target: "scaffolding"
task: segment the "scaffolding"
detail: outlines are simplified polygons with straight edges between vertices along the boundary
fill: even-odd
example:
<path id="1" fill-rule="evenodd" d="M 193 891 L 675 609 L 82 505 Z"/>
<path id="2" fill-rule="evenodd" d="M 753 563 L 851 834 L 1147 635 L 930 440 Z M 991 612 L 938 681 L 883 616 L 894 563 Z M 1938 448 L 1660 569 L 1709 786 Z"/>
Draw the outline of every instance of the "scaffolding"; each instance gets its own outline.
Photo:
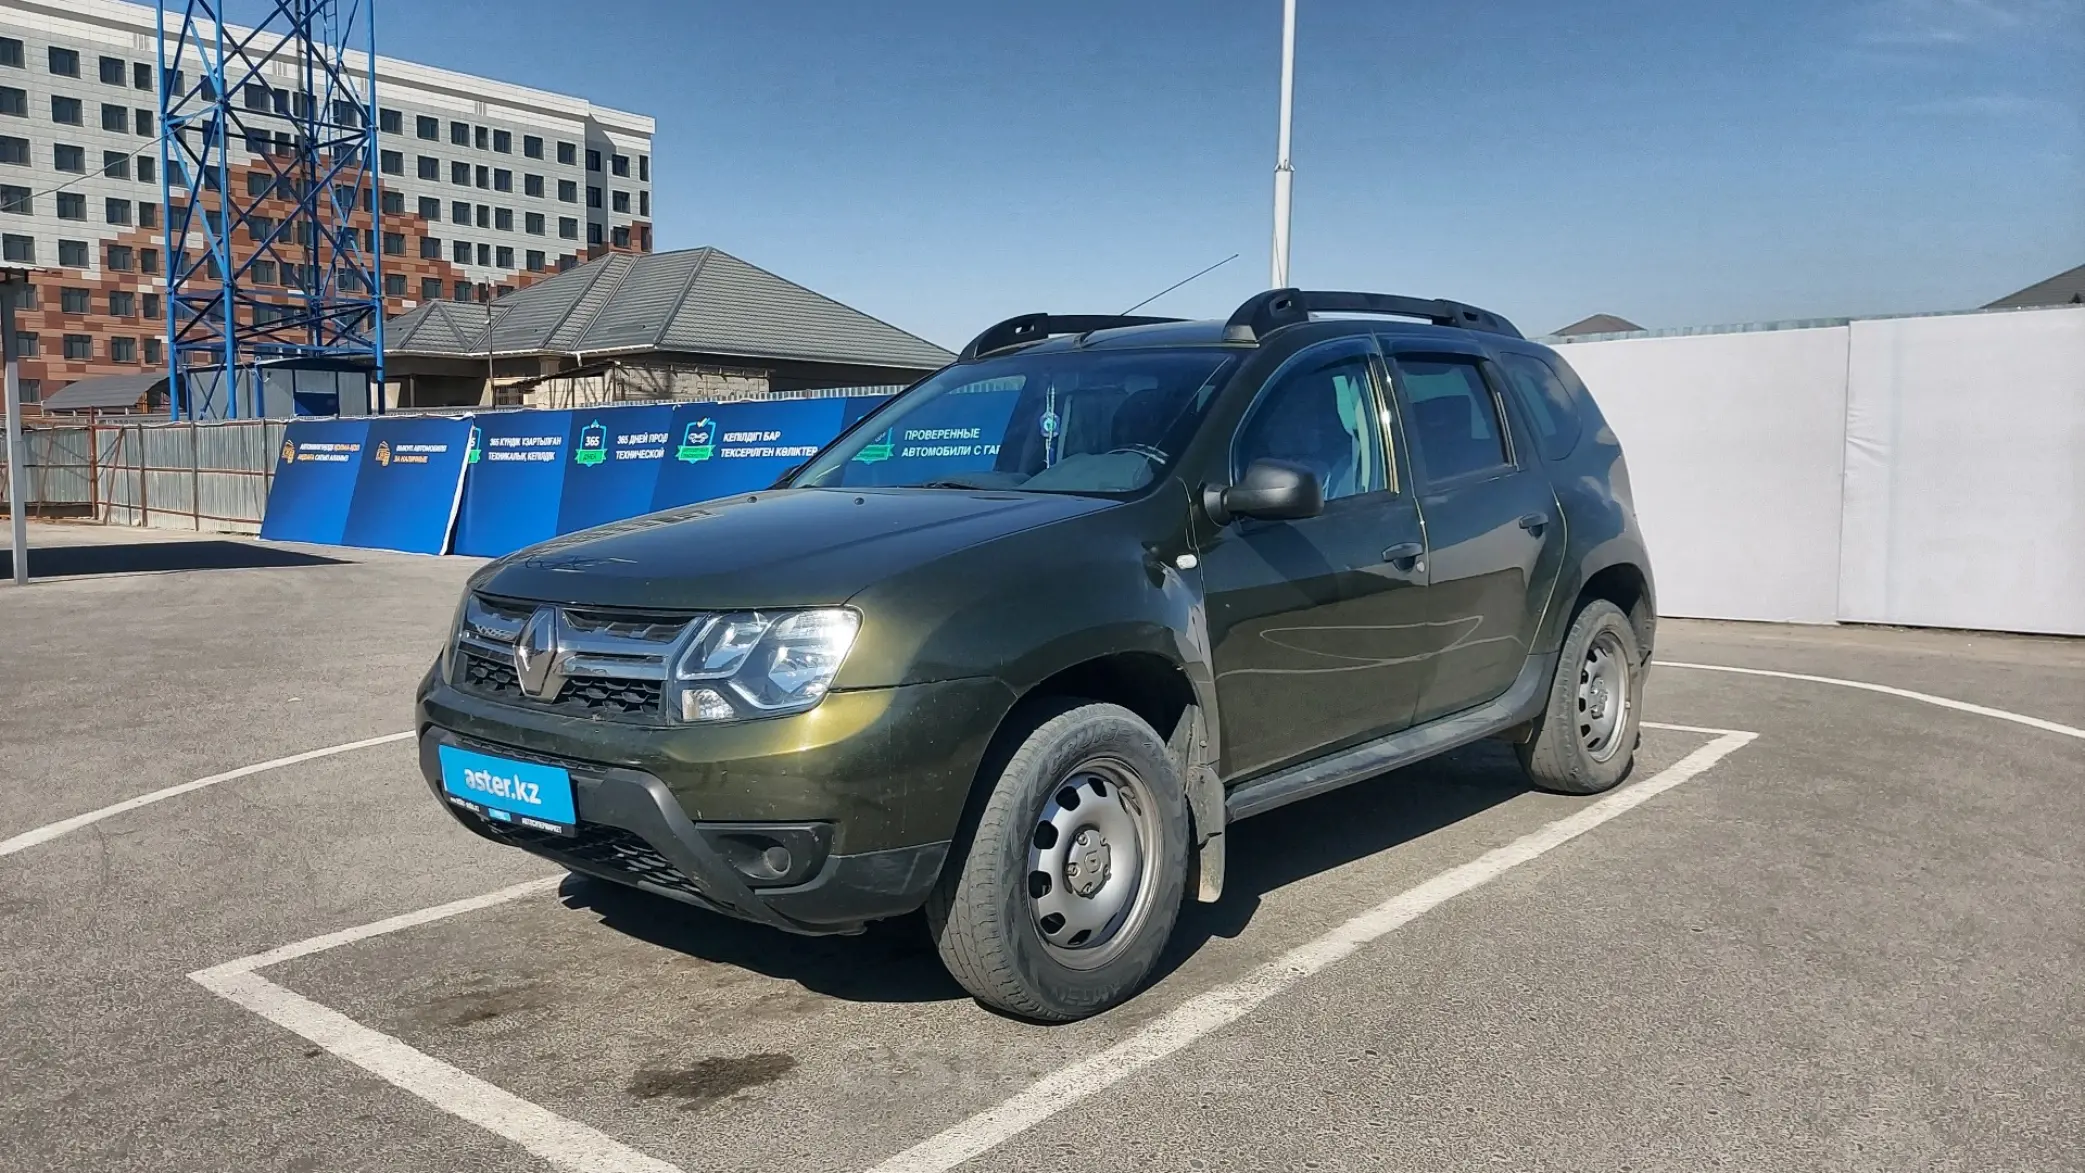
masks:
<path id="1" fill-rule="evenodd" d="M 227 0 L 158 0 L 161 145 L 165 239 L 170 410 L 176 419 L 237 418 L 268 414 L 263 372 L 274 368 L 367 371 L 381 412 L 383 305 L 379 164 L 371 0 L 245 0 L 240 13 L 259 8 L 266 17 L 253 27 L 228 26 L 222 16 Z"/>

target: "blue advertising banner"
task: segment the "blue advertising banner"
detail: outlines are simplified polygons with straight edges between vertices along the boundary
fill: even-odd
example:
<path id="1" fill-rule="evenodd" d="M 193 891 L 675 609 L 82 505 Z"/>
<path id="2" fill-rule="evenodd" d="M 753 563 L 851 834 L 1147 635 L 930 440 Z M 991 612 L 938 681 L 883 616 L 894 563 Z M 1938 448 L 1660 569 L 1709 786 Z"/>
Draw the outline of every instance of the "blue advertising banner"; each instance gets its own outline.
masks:
<path id="1" fill-rule="evenodd" d="M 674 410 L 671 445 L 659 472 L 652 499 L 653 510 L 769 488 L 784 473 L 809 459 L 840 430 L 844 401 L 836 398 L 789 401 L 685 404 Z"/>
<path id="2" fill-rule="evenodd" d="M 361 419 L 294 421 L 286 425 L 285 437 L 279 452 L 260 535 L 263 539 L 331 544 L 341 543 L 371 421 Z"/>
<path id="3" fill-rule="evenodd" d="M 678 441 L 672 429 L 675 405 L 652 405 L 579 409 L 570 413 L 564 475 L 557 527 L 559 533 L 567 533 L 649 512 L 660 468 Z"/>
<path id="4" fill-rule="evenodd" d="M 516 411 L 476 416 L 472 449 L 452 547 L 458 554 L 497 557 L 556 535 L 569 456 L 566 447 L 573 425 L 570 411 Z"/>
<path id="5" fill-rule="evenodd" d="M 341 544 L 432 554 L 445 553 L 464 478 L 467 448 L 473 423 L 471 418 L 391 416 L 369 420 L 350 506 L 339 540 Z"/>

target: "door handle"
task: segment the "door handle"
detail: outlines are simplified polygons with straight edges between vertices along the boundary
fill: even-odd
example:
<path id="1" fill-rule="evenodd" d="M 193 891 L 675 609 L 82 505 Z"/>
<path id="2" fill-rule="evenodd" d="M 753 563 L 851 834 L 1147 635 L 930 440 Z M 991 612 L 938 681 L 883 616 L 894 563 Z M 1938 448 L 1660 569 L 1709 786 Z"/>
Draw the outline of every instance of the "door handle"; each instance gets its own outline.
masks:
<path id="1" fill-rule="evenodd" d="M 1517 523 L 1519 527 L 1533 535 L 1539 537 L 1548 524 L 1548 518 L 1542 513 L 1529 513 L 1519 517 Z"/>
<path id="2" fill-rule="evenodd" d="M 1419 561 L 1424 552 L 1424 545 L 1415 541 L 1394 545 L 1383 551 L 1383 560 L 1390 563 L 1400 571 L 1410 571 L 1416 569 L 1423 569 L 1423 564 Z"/>

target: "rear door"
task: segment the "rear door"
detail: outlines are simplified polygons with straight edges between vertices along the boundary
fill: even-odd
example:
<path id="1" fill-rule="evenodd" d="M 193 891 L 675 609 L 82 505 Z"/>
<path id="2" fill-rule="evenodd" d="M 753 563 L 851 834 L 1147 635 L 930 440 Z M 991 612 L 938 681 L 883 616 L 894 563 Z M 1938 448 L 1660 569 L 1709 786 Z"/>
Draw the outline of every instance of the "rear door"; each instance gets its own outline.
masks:
<path id="1" fill-rule="evenodd" d="M 1503 381 L 1481 348 L 1446 346 L 1430 341 L 1392 343 L 1391 364 L 1419 486 L 1417 495 L 1428 538 L 1428 604 L 1439 642 L 1413 718 L 1418 723 L 1485 703 L 1505 692 L 1521 669 L 1558 576 L 1565 544 L 1562 516 L 1531 437 L 1516 437 L 1502 395 Z"/>
<path id="2" fill-rule="evenodd" d="M 1424 538 L 1409 480 L 1396 457 L 1391 402 L 1373 340 L 1366 337 L 1337 339 L 1300 351 L 1269 379 L 1243 417 L 1233 440 L 1230 475 L 1233 483 L 1255 457 L 1293 461 L 1318 473 L 1328 499 L 1321 515 L 1297 521 L 1237 520 L 1202 550 L 1203 577 L 1228 776 L 1235 778 L 1303 759 L 1409 725 L 1423 679 L 1427 644 Z"/>

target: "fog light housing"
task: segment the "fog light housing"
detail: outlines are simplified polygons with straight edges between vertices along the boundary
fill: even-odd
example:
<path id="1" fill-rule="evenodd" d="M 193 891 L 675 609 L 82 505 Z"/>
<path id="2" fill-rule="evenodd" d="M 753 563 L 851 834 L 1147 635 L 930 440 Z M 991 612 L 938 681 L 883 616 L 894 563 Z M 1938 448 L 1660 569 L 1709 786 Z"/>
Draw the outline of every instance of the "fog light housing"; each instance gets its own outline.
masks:
<path id="1" fill-rule="evenodd" d="M 800 824 L 697 824 L 697 828 L 707 843 L 743 881 L 753 888 L 785 887 L 807 882 L 821 869 L 829 849 L 831 832 L 830 823 Z"/>

